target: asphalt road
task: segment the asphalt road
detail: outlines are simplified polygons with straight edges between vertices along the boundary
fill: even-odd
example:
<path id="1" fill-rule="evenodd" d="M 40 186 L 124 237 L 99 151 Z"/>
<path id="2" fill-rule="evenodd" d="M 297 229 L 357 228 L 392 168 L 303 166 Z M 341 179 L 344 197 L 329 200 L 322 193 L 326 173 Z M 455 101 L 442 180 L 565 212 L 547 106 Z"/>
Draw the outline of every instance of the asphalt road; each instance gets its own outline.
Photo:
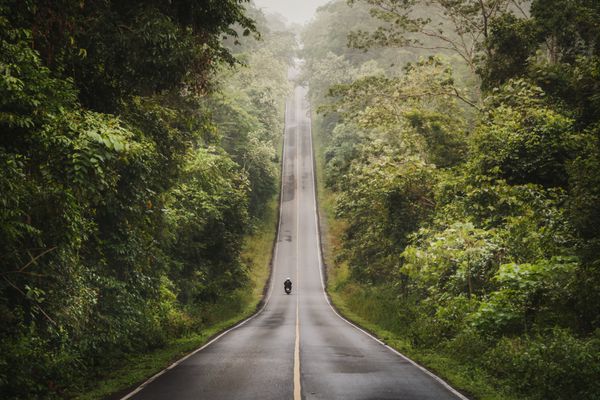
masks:
<path id="1" fill-rule="evenodd" d="M 248 321 L 224 335 L 132 392 L 125 398 L 144 399 L 381 399 L 439 400 L 464 398 L 435 377 L 341 318 L 329 305 L 323 289 L 316 212 L 312 146 L 308 105 L 305 99 L 306 88 L 296 87 L 287 104 L 284 149 L 281 215 L 274 263 L 273 278 L 264 309 Z M 283 290 L 283 280 L 289 276 L 294 283 L 292 294 L 287 296 Z"/>

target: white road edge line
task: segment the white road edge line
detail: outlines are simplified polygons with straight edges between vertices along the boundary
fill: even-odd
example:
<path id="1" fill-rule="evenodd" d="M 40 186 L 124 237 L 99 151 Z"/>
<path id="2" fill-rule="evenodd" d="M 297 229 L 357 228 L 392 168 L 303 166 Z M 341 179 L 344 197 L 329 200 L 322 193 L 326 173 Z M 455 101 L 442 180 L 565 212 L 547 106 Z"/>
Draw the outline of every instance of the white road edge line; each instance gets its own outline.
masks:
<path id="1" fill-rule="evenodd" d="M 434 379 L 458 398 L 462 400 L 470 400 L 455 389 L 442 379 L 433 373 L 393 348 L 389 346 L 379 339 L 342 316 L 336 310 L 331 303 L 327 295 L 324 280 L 324 271 L 322 259 L 321 242 L 319 224 L 317 216 L 317 199 L 316 197 L 317 183 L 314 167 L 314 150 L 312 140 L 312 118 L 310 104 L 308 110 L 309 133 L 310 141 L 311 167 L 313 179 L 314 210 L 318 252 L 318 260 L 323 294 L 330 307 L 337 316 L 345 322 L 396 354 L 416 367 Z"/>
<path id="2" fill-rule="evenodd" d="M 270 284 L 267 297 L 261 309 L 249 317 L 223 332 L 204 345 L 178 360 L 173 363 L 169 366 L 146 380 L 135 389 L 119 400 L 128 400 L 144 389 L 148 385 L 165 373 L 189 358 L 203 350 L 223 337 L 232 331 L 244 325 L 248 322 L 255 318 L 263 312 L 270 301 L 273 290 L 274 282 L 269 282 Z M 286 134 L 287 126 L 287 120 L 288 108 L 286 99 L 284 114 L 284 131 L 282 147 L 282 161 L 279 213 L 279 219 L 273 259 L 273 269 L 271 272 L 271 277 L 275 276 L 275 269 L 277 265 L 281 223 L 281 219 L 283 199 L 283 190 L 285 175 Z"/>

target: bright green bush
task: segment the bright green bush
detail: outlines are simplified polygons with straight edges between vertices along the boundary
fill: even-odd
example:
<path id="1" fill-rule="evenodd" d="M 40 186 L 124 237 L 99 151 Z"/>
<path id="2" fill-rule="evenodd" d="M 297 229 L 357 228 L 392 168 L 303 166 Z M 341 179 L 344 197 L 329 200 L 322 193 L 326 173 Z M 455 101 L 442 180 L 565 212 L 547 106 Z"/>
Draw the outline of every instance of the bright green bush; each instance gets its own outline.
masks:
<path id="1" fill-rule="evenodd" d="M 535 323 L 541 326 L 553 324 L 567 325 L 574 320 L 571 306 L 576 295 L 575 290 L 576 271 L 579 267 L 578 259 L 557 257 L 550 260 L 543 260 L 535 264 L 503 264 L 493 278 L 499 288 L 490 294 L 482 303 L 480 308 L 473 316 L 473 324 L 485 334 L 504 334 L 527 333 Z"/>
<path id="2" fill-rule="evenodd" d="M 576 141 L 572 120 L 553 110 L 542 106 L 509 106 L 502 103 L 489 111 L 480 127 L 474 134 L 473 145 L 474 162 L 481 173 L 497 174 L 512 184 L 534 183 L 549 187 L 561 186 L 565 187 L 567 183 L 567 162 L 574 158 Z M 511 101 L 519 102 L 518 98 Z"/>

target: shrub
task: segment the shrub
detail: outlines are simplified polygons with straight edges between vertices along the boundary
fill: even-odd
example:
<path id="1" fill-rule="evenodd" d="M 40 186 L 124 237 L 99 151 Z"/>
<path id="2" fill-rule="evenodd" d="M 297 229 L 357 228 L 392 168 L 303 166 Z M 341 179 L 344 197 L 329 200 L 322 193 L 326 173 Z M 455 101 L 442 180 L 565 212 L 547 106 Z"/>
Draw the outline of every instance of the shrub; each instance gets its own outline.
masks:
<path id="1" fill-rule="evenodd" d="M 571 399 L 588 400 L 597 399 L 600 392 L 600 337 L 598 333 L 590 339 L 579 339 L 567 330 L 556 328 L 550 331 L 532 336 L 526 336 L 514 338 L 502 338 L 495 347 L 487 353 L 485 362 L 486 366 L 495 376 L 504 381 L 518 393 L 534 400 L 564 400 Z"/>

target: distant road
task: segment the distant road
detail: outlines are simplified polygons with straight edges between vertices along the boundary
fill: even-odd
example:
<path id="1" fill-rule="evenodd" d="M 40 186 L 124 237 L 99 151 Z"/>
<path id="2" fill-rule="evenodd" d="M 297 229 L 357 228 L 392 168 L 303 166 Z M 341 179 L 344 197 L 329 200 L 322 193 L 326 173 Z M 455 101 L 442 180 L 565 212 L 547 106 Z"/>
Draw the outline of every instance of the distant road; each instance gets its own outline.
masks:
<path id="1" fill-rule="evenodd" d="M 312 145 L 306 89 L 298 85 L 287 103 L 280 226 L 274 263 L 273 278 L 264 309 L 252 318 L 131 393 L 125 398 L 170 400 L 203 399 L 373 399 L 440 400 L 464 398 L 441 381 L 338 316 L 327 301 L 322 282 L 319 243 L 317 227 Z M 294 283 L 292 295 L 283 293 L 283 280 L 289 276 Z"/>

